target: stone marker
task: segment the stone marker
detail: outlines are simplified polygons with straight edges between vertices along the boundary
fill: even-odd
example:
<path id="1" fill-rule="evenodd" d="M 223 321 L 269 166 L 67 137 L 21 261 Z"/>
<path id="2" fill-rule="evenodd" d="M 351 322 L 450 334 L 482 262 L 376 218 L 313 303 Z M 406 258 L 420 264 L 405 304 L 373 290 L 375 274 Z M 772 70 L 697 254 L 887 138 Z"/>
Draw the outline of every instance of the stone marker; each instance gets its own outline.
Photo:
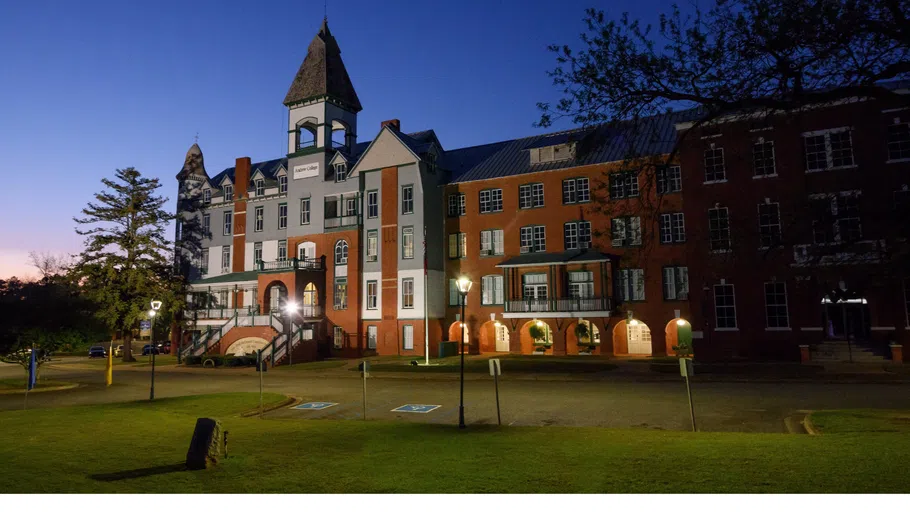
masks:
<path id="1" fill-rule="evenodd" d="M 186 469 L 195 470 L 205 469 L 218 462 L 219 458 L 224 455 L 223 436 L 223 429 L 220 422 L 216 420 L 208 418 L 198 418 L 196 424 L 191 443 L 186 456 Z"/>

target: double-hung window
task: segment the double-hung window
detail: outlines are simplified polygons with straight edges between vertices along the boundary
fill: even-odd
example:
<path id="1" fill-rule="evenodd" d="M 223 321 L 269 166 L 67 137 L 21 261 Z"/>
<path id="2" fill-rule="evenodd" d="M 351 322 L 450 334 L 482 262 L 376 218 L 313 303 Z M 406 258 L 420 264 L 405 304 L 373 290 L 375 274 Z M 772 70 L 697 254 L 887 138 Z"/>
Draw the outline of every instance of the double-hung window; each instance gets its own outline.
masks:
<path id="1" fill-rule="evenodd" d="M 813 223 L 814 242 L 819 244 L 851 242 L 862 239 L 862 231 L 859 202 L 860 196 L 860 191 L 843 191 L 835 194 L 822 194 L 810 196 L 810 202 L 813 207 L 815 219 Z"/>
<path id="2" fill-rule="evenodd" d="M 201 262 L 200 269 L 202 274 L 207 274 L 209 267 L 209 250 L 210 249 L 206 248 L 201 250 Z"/>
<path id="3" fill-rule="evenodd" d="M 480 213 L 486 213 L 499 212 L 503 210 L 502 197 L 502 189 L 487 189 L 479 192 L 479 203 Z"/>
<path id="4" fill-rule="evenodd" d="M 854 163 L 851 128 L 847 127 L 803 133 L 806 167 L 806 172 L 811 172 L 853 167 Z"/>
<path id="5" fill-rule="evenodd" d="M 644 269 L 638 269 L 632 268 L 630 269 L 622 269 L 619 271 L 620 277 L 620 295 L 624 301 L 645 301 L 644 273 Z"/>
<path id="6" fill-rule="evenodd" d="M 460 232 L 462 233 L 450 233 L 448 241 L 449 249 L 449 259 L 455 259 L 466 257 L 467 244 L 466 237 L 466 233 Z"/>
<path id="7" fill-rule="evenodd" d="M 499 229 L 495 229 L 493 230 L 485 230 L 480 232 L 480 256 L 502 255 L 504 253 L 503 230 Z"/>
<path id="8" fill-rule="evenodd" d="M 780 329 L 789 327 L 786 286 L 785 282 L 766 282 L 764 285 L 767 327 Z"/>
<path id="9" fill-rule="evenodd" d="M 286 175 L 278 175 L 279 194 L 287 194 L 288 188 L 288 180 Z"/>
<path id="10" fill-rule="evenodd" d="M 894 161 L 905 160 L 910 159 L 910 122 L 905 121 L 903 122 L 898 118 L 888 127 L 887 134 L 888 161 Z"/>
<path id="11" fill-rule="evenodd" d="M 737 329 L 734 285 L 722 283 L 714 286 L 714 297 L 716 321 L 716 329 Z"/>
<path id="12" fill-rule="evenodd" d="M 403 278 L 402 281 L 402 309 L 414 309 L 414 278 Z"/>
<path id="13" fill-rule="evenodd" d="M 526 226 L 520 228 L 520 253 L 546 252 L 546 237 L 545 226 Z"/>
<path id="14" fill-rule="evenodd" d="M 369 230 L 367 233 L 367 243 L 366 260 L 369 262 L 374 262 L 378 261 L 378 230 Z"/>
<path id="15" fill-rule="evenodd" d="M 462 193 L 453 193 L 448 196 L 448 216 L 451 217 L 463 216 L 466 212 L 466 208 L 465 195 Z"/>
<path id="16" fill-rule="evenodd" d="M 724 153 L 724 149 L 712 147 L 705 150 L 704 155 L 705 183 L 709 183 L 726 181 Z"/>
<path id="17" fill-rule="evenodd" d="M 642 241 L 641 226 L 640 217 L 618 217 L 611 219 L 611 234 L 612 246 L 634 246 L 641 245 Z"/>
<path id="18" fill-rule="evenodd" d="M 709 226 L 710 251 L 724 252 L 729 251 L 731 247 L 729 216 L 728 207 L 713 208 L 708 210 Z"/>
<path id="19" fill-rule="evenodd" d="M 277 257 L 278 261 L 287 261 L 287 240 L 280 240 L 278 242 Z"/>
<path id="20" fill-rule="evenodd" d="M 636 197 L 639 195 L 639 186 L 637 173 L 633 171 L 624 171 L 622 172 L 614 172 L 609 175 L 610 195 L 610 199 L 618 199 Z"/>
<path id="21" fill-rule="evenodd" d="M 666 213 L 660 215 L 659 220 L 660 240 L 662 244 L 681 243 L 686 241 L 684 217 L 684 213 L 679 212 L 675 213 Z"/>
<path id="22" fill-rule="evenodd" d="M 588 221 L 577 221 L 564 224 L 564 244 L 565 250 L 580 249 L 586 249 L 591 247 L 591 223 Z"/>
<path id="23" fill-rule="evenodd" d="M 232 185 L 224 185 L 223 190 L 224 199 L 226 202 L 229 201 L 233 201 L 234 197 L 233 196 L 234 194 Z"/>
<path id="24" fill-rule="evenodd" d="M 540 207 L 544 207 L 544 202 L 543 183 L 533 183 L 529 184 L 520 185 L 519 190 L 519 208 L 523 209 Z"/>
<path id="25" fill-rule="evenodd" d="M 265 181 L 261 179 L 257 179 L 254 183 L 255 189 L 255 193 L 256 197 L 260 197 L 264 195 L 265 193 L 264 182 Z"/>
<path id="26" fill-rule="evenodd" d="M 257 206 L 254 210 L 254 231 L 259 232 L 263 231 L 264 225 L 264 206 Z"/>
<path id="27" fill-rule="evenodd" d="M 402 228 L 402 249 L 401 247 L 402 255 L 402 259 L 414 259 L 414 226 L 406 226 Z"/>
<path id="28" fill-rule="evenodd" d="M 671 166 L 667 167 L 662 167 L 657 170 L 657 190 L 658 194 L 665 194 L 669 193 L 680 192 L 682 188 L 681 183 L 681 171 L 679 166 Z"/>
<path id="29" fill-rule="evenodd" d="M 489 275 L 487 276 L 483 276 L 481 282 L 481 305 L 499 305 L 503 304 L 503 275 Z"/>
<path id="30" fill-rule="evenodd" d="M 401 214 L 412 214 L 414 206 L 413 185 L 404 185 L 401 190 Z"/>
<path id="31" fill-rule="evenodd" d="M 278 206 L 278 229 L 286 229 L 287 225 L 287 203 L 280 203 Z"/>
<path id="32" fill-rule="evenodd" d="M 232 235 L 232 212 L 227 211 L 223 213 L 223 235 Z"/>
<path id="33" fill-rule="evenodd" d="M 333 329 L 333 345 L 335 349 L 339 349 L 343 348 L 344 340 L 344 332 L 343 328 L 339 326 L 335 326 Z"/>
<path id="34" fill-rule="evenodd" d="M 377 349 L 378 330 L 378 326 L 374 325 L 368 325 L 367 328 L 367 348 L 373 350 Z"/>
<path id="35" fill-rule="evenodd" d="M 590 191 L 589 178 L 585 177 L 567 179 L 562 181 L 563 189 L 563 204 L 570 204 L 581 203 L 590 201 Z"/>
<path id="36" fill-rule="evenodd" d="M 231 246 L 222 246 L 222 254 L 221 263 L 222 273 L 229 273 L 231 266 Z"/>
<path id="37" fill-rule="evenodd" d="M 776 175 L 775 157 L 774 142 L 760 139 L 753 144 L 752 156 L 754 177 L 759 177 L 772 176 Z"/>
<path id="38" fill-rule="evenodd" d="M 254 261 L 254 265 L 258 266 L 262 261 L 263 250 L 263 246 L 262 242 L 255 242 L 254 245 L 253 257 Z"/>
<path id="39" fill-rule="evenodd" d="M 208 188 L 203 190 L 203 205 L 207 205 L 211 204 L 211 198 L 212 194 L 210 188 L 209 190 Z"/>
<path id="40" fill-rule="evenodd" d="M 367 298 L 366 309 L 371 310 L 377 309 L 378 305 L 378 281 L 374 280 L 369 280 L 371 281 L 367 281 Z"/>
<path id="41" fill-rule="evenodd" d="M 348 300 L 347 293 L 347 277 L 336 277 L 334 281 L 334 295 L 333 300 L 334 309 L 339 310 L 343 310 L 347 309 Z"/>
<path id="42" fill-rule="evenodd" d="M 461 296 L 458 288 L 456 279 L 449 279 L 449 285 L 448 306 L 457 306 L 461 305 Z"/>
<path id="43" fill-rule="evenodd" d="M 767 203 L 758 203 L 759 224 L 760 244 L 760 248 L 770 248 L 775 246 L 780 243 L 781 237 L 781 230 L 779 210 L 779 203 Z"/>
<path id="44" fill-rule="evenodd" d="M 301 199 L 300 206 L 300 224 L 303 225 L 310 224 L 310 204 L 311 206 L 310 198 Z"/>
<path id="45" fill-rule="evenodd" d="M 663 290 L 664 300 L 688 300 L 689 296 L 689 289 L 688 268 L 684 266 L 669 266 L 663 268 L 663 281 L 662 286 Z"/>
<path id="46" fill-rule="evenodd" d="M 367 192 L 367 218 L 378 218 L 378 190 L 372 190 Z"/>
<path id="47" fill-rule="evenodd" d="M 203 214 L 202 218 L 203 222 L 203 236 L 211 236 L 211 218 L 210 214 Z"/>

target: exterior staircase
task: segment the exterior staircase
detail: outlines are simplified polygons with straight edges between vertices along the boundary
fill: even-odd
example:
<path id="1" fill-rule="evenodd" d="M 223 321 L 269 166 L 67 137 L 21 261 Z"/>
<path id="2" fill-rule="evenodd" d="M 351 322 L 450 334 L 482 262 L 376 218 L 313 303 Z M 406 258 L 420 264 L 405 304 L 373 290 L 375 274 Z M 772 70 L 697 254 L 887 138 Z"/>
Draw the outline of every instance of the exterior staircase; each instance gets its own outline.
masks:
<path id="1" fill-rule="evenodd" d="M 833 362 L 842 362 L 851 361 L 851 351 L 852 353 L 852 361 L 859 363 L 882 363 L 890 361 L 890 357 L 884 348 L 879 348 L 860 341 L 851 340 L 850 344 L 845 340 L 828 340 L 814 346 L 811 353 L 810 360 L 814 362 L 820 362 L 824 363 Z"/>
<path id="2" fill-rule="evenodd" d="M 283 363 L 290 355 L 304 344 L 309 343 L 315 344 L 314 335 L 314 330 L 300 327 L 290 332 L 290 340 L 288 340 L 288 334 L 284 332 L 280 332 L 261 350 L 262 359 L 268 366 L 273 367 Z M 275 329 L 280 331 L 280 325 Z M 315 354 L 315 345 L 312 350 Z"/>
<path id="3" fill-rule="evenodd" d="M 234 327 L 242 327 L 271 325 L 275 330 L 280 332 L 282 329 L 280 319 L 273 315 L 257 315 L 252 312 L 248 312 L 236 310 L 230 318 L 223 324 L 218 327 L 202 331 L 193 337 L 192 344 L 185 347 L 182 353 L 182 357 L 193 355 L 201 355 L 216 348 L 217 345 L 226 334 Z"/>

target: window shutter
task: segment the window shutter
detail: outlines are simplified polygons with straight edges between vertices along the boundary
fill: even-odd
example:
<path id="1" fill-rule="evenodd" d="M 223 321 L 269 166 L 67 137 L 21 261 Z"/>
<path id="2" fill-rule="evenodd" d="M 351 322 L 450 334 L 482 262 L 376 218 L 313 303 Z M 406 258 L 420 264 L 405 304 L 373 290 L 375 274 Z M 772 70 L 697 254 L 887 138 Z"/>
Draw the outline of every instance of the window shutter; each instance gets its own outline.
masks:
<path id="1" fill-rule="evenodd" d="M 631 232 L 629 237 L 632 239 L 631 243 L 635 245 L 640 245 L 642 241 L 641 232 L 641 228 L 640 217 L 630 217 L 630 227 L 629 229 Z"/>

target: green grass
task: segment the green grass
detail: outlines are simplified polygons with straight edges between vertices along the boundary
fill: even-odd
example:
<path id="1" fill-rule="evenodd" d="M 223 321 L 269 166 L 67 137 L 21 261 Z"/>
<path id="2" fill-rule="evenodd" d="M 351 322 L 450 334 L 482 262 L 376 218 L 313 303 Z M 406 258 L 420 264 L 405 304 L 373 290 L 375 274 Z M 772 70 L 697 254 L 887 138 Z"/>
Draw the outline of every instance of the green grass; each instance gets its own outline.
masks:
<path id="1" fill-rule="evenodd" d="M 271 370 L 285 372 L 317 370 L 336 368 L 342 367 L 348 364 L 353 364 L 353 361 L 349 360 L 325 360 L 321 361 L 317 361 L 304 363 L 296 363 L 292 365 L 287 365 L 283 364 L 275 367 Z"/>
<path id="2" fill-rule="evenodd" d="M 0 379 L 0 390 L 23 390 L 26 388 L 27 378 L 24 377 L 16 379 Z M 70 383 L 67 382 L 39 379 L 35 386 L 38 388 L 45 388 L 69 385 Z"/>
<path id="3" fill-rule="evenodd" d="M 151 366 L 151 360 L 150 356 L 146 356 L 134 355 L 135 361 L 127 363 L 122 360 L 122 357 L 114 357 L 113 362 L 114 366 L 127 366 L 140 367 Z M 51 361 L 55 364 L 75 364 L 95 366 L 102 368 L 106 366 L 107 358 L 91 358 L 86 357 L 80 360 L 58 361 Z M 176 355 L 158 355 L 155 362 L 156 366 L 170 366 L 178 364 Z"/>
<path id="4" fill-rule="evenodd" d="M 0 475 L 7 493 L 69 492 L 120 493 L 174 492 L 245 493 L 440 493 L 479 492 L 520 493 L 787 492 L 905 492 L 905 482 L 893 476 L 904 474 L 906 454 L 910 454 L 910 435 L 879 433 L 803 436 L 776 434 L 705 433 L 556 427 L 470 427 L 463 432 L 450 425 L 381 422 L 240 418 L 236 413 L 256 407 L 258 394 L 223 394 L 123 404 L 0 412 Z M 210 470 L 191 472 L 177 470 L 184 459 L 197 416 L 219 417 L 229 432 L 229 457 Z M 131 472 L 126 479 L 113 482 L 103 480 L 121 472 Z M 268 395 L 269 402 L 282 397 Z"/>
<path id="5" fill-rule="evenodd" d="M 608 360 L 597 357 L 584 356 L 580 357 L 568 356 L 540 356 L 504 355 L 500 357 L 502 373 L 597 373 L 616 369 L 617 365 Z M 409 364 L 413 360 L 423 363 L 423 358 L 396 358 L 391 361 L 381 359 L 371 362 L 370 371 L 375 372 L 441 373 L 455 373 L 460 371 L 460 357 L 451 357 L 439 359 L 431 359 L 432 366 L 417 366 Z M 471 358 L 465 360 L 465 373 L 489 373 L 489 364 L 487 358 Z M 351 370 L 358 371 L 355 365 Z"/>
<path id="6" fill-rule="evenodd" d="M 811 413 L 810 418 L 814 427 L 822 434 L 834 434 L 868 432 L 884 432 L 910 434 L 910 411 L 892 410 L 857 409 L 855 410 L 843 410 L 819 411 Z"/>

